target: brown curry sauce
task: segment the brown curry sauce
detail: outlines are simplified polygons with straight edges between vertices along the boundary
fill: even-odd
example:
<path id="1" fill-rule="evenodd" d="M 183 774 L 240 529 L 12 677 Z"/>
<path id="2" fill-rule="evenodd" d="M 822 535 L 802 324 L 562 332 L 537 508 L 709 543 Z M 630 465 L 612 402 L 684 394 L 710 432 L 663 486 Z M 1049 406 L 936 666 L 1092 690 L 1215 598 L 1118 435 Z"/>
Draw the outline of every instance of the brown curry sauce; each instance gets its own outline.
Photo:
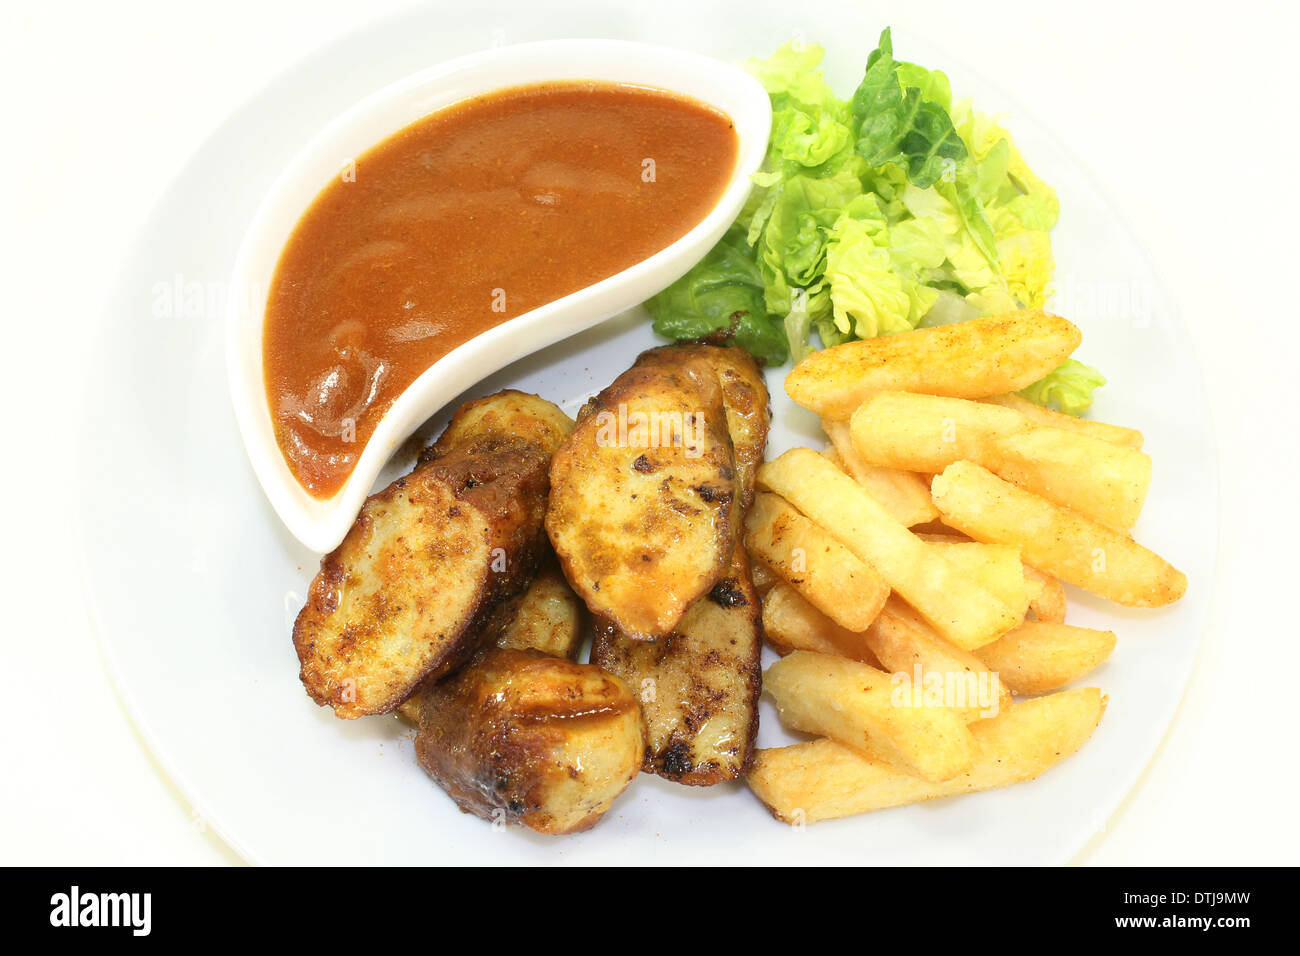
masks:
<path id="1" fill-rule="evenodd" d="M 616 84 L 567 82 L 508 89 L 468 100 L 429 115 L 374 146 L 320 193 L 286 242 L 272 282 L 264 327 L 264 372 L 277 443 L 298 480 L 314 497 L 329 498 L 343 485 L 381 417 L 401 393 L 440 357 L 487 329 L 620 272 L 671 244 L 703 219 L 722 194 L 735 169 L 739 143 L 729 117 L 699 102 L 663 91 Z"/>

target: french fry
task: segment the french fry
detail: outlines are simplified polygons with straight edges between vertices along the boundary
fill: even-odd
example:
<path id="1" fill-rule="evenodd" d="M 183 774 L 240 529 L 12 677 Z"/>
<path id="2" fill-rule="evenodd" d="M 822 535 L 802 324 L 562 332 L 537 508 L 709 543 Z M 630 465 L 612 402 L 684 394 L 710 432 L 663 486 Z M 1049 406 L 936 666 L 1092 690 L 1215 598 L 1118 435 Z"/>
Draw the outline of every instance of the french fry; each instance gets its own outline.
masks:
<path id="1" fill-rule="evenodd" d="M 964 573 L 977 581 L 1023 618 L 1029 607 L 1030 591 L 1019 552 L 1015 547 L 970 541 L 932 541 L 931 545 Z"/>
<path id="2" fill-rule="evenodd" d="M 887 673 L 850 659 L 798 650 L 769 667 L 764 676 L 764 692 L 774 700 L 783 724 L 794 730 L 823 735 L 905 772 L 936 782 L 948 780 L 972 766 L 975 752 L 974 741 L 962 714 L 942 706 L 915 705 L 910 695 Z"/>
<path id="3" fill-rule="evenodd" d="M 769 645 L 783 656 L 797 650 L 805 650 L 828 654 L 834 654 L 876 666 L 879 662 L 869 646 L 867 635 L 845 629 L 823 614 L 787 584 L 779 583 L 770 589 L 763 601 L 763 629 Z"/>
<path id="4" fill-rule="evenodd" d="M 823 416 L 839 420 L 847 419 L 866 397 L 880 390 L 901 390 L 974 399 L 1016 391 L 1046 376 L 1065 361 L 1082 340 L 1079 330 L 1065 319 L 1036 310 L 1023 310 L 952 324 L 846 343 L 815 352 L 796 365 L 786 378 L 785 387 L 792 400 Z"/>
<path id="5" fill-rule="evenodd" d="M 928 479 L 913 472 L 875 466 L 864 461 L 853 446 L 849 427 L 846 422 L 823 419 L 823 427 L 832 442 L 836 457 L 827 456 L 861 485 L 888 511 L 903 524 L 910 527 L 932 521 L 938 517 L 938 512 L 930 499 Z"/>
<path id="6" fill-rule="evenodd" d="M 1088 740 L 1104 713 L 1107 699 L 1095 688 L 1081 688 L 1018 702 L 995 718 L 969 725 L 977 749 L 973 766 L 949 780 L 938 784 L 910 775 L 828 739 L 758 751 L 747 777 L 750 788 L 778 819 L 794 826 L 937 798 L 996 788 L 1032 779 L 1078 750 Z"/>
<path id="7" fill-rule="evenodd" d="M 1066 599 L 1063 585 L 1055 578 L 1021 561 L 1021 569 L 1029 595 L 1029 611 L 1033 612 L 1037 620 L 1052 623 L 1064 623 L 1066 610 Z M 973 542 L 969 537 L 949 531 L 941 532 L 924 532 L 912 528 L 914 534 L 929 542 L 958 544 Z"/>
<path id="8" fill-rule="evenodd" d="M 851 631 L 863 631 L 879 612 L 891 590 L 876 570 L 859 558 L 838 540 L 775 494 L 758 493 L 746 518 L 745 543 L 750 552 L 756 555 L 774 572 L 835 621 Z"/>
<path id="9" fill-rule="evenodd" d="M 938 635 L 918 614 L 894 595 L 866 632 L 853 633 L 840 626 L 783 583 L 772 589 L 764 603 L 764 628 L 770 645 L 783 656 L 797 649 L 836 655 L 867 663 L 883 671 L 903 674 L 923 692 L 936 681 L 943 683 L 946 704 L 962 712 L 967 722 L 991 716 L 1011 702 L 1010 693 L 974 653 L 961 650 Z"/>
<path id="10" fill-rule="evenodd" d="M 1143 434 L 1137 430 L 1094 420 L 1075 417 L 1040 406 L 1014 393 L 1001 394 L 980 400 L 1018 411 L 1038 425 L 1076 431 L 1090 437 L 1141 450 L 1144 442 Z"/>
<path id="11" fill-rule="evenodd" d="M 1142 607 L 1164 606 L 1178 599 L 1186 589 L 1186 577 L 1159 556 L 1125 536 L 1079 514 L 1019 488 L 971 462 L 959 462 L 950 466 L 932 482 L 932 496 L 946 523 L 981 541 L 1006 544 L 1019 548 L 1024 561 L 1076 586 L 1125 606 Z"/>
<path id="12" fill-rule="evenodd" d="M 1032 695 L 1055 690 L 1091 671 L 1107 659 L 1116 644 L 1116 636 L 1113 632 L 1042 622 L 1028 622 L 974 652 L 1014 693 Z"/>
<path id="13" fill-rule="evenodd" d="M 1066 598 L 1063 586 L 1057 578 L 1027 564 L 1023 564 L 1023 570 L 1030 589 L 1029 609 L 1040 622 L 1063 624 L 1066 616 Z"/>
<path id="14" fill-rule="evenodd" d="M 1141 451 L 1070 430 L 1040 426 L 1021 413 L 999 405 L 953 398 L 884 391 L 868 399 L 852 415 L 850 430 L 853 445 L 862 460 L 883 467 L 937 473 L 956 461 L 971 460 L 1018 485 L 1120 531 L 1129 531 L 1139 516 L 1151 478 L 1151 459 Z"/>
<path id="15" fill-rule="evenodd" d="M 1117 531 L 1128 532 L 1135 525 L 1143 507 L 1151 479 L 1151 458 L 1141 451 L 1058 428 L 1036 427 L 1022 433 L 1004 437 L 996 443 L 988 467 L 1004 479 L 1082 514 Z"/>
<path id="16" fill-rule="evenodd" d="M 1024 610 L 1010 606 L 927 545 L 896 520 L 860 486 L 821 455 L 809 449 L 792 449 L 758 469 L 759 485 L 778 494 L 841 541 L 851 551 L 879 572 L 885 581 L 923 615 L 943 636 L 967 650 L 986 644 L 1020 622 Z"/>
<path id="17" fill-rule="evenodd" d="M 1010 705 L 1010 695 L 999 679 L 975 654 L 962 650 L 941 637 L 909 607 L 897 597 L 893 596 L 865 634 L 866 644 L 885 670 L 908 675 L 913 685 L 924 689 L 933 681 L 942 681 L 949 705 L 961 710 L 968 722 L 995 715 L 1003 705 Z"/>
<path id="18" fill-rule="evenodd" d="M 852 415 L 850 422 L 851 443 L 863 461 L 879 466 L 936 474 L 958 459 L 985 462 L 996 441 L 1005 436 L 1028 430 L 1033 425 L 1019 413 L 999 406 L 957 398 L 889 391 L 877 393 L 866 400 Z"/>

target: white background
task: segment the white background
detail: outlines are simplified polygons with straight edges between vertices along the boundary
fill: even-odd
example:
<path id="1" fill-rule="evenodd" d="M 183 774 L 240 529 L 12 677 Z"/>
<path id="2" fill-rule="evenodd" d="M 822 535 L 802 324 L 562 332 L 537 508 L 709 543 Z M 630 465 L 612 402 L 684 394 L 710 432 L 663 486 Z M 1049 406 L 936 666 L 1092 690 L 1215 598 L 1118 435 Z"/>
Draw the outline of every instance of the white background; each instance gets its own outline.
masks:
<path id="1" fill-rule="evenodd" d="M 1140 785 L 1078 861 L 1090 864 L 1300 863 L 1300 829 L 1294 823 L 1300 627 L 1296 626 L 1296 402 L 1300 392 L 1298 249 L 1296 53 L 1300 24 L 1294 5 L 1237 2 L 1228 14 L 1198 17 L 1186 5 L 966 3 L 880 4 L 880 21 L 925 36 L 1016 96 L 1036 120 L 1069 146 L 1121 210 L 1174 294 L 1201 358 L 1215 421 L 1223 496 L 1220 570 L 1211 623 L 1200 662 L 1175 724 Z M 78 416 L 76 378 L 85 340 L 121 259 L 154 201 L 213 128 L 287 65 L 360 23 L 405 5 L 389 0 L 230 0 L 202 5 L 133 1 L 114 4 L 7 3 L 0 43 L 3 120 L 0 124 L 0 289 L 4 302 L 0 416 L 5 502 L 0 572 L 4 720 L 0 746 L 0 863 L 89 864 L 237 863 L 236 855 L 194 821 L 191 809 L 156 767 L 124 714 L 105 673 L 80 590 L 67 435 Z"/>

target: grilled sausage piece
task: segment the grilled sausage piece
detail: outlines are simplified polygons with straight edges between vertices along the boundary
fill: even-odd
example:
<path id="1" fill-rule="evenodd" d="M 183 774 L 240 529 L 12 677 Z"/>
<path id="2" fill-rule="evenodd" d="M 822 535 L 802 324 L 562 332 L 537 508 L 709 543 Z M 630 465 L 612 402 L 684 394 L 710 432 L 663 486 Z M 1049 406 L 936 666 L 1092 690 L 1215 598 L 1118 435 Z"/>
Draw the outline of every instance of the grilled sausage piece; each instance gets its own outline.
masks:
<path id="1" fill-rule="evenodd" d="M 592 828 L 639 771 L 644 749 L 641 714 L 635 697 L 623 681 L 593 665 L 579 664 L 530 650 L 486 648 L 464 669 L 423 691 L 408 704 L 417 723 L 416 754 L 422 766 L 463 810 L 494 822 L 518 823 L 545 834 L 569 833 Z"/>
<path id="2" fill-rule="evenodd" d="M 427 457 L 414 471 L 368 499 L 355 524 L 337 550 L 324 557 L 292 634 L 301 665 L 301 680 L 312 698 L 345 719 L 392 711 L 420 687 L 462 665 L 482 643 L 484 627 L 499 604 L 527 587 L 546 544 L 543 527 L 549 483 L 550 451 L 562 438 L 555 416 L 565 417 L 553 404 L 529 420 L 520 408 L 544 401 L 521 393 L 506 393 L 473 402 L 475 427 L 461 427 L 439 457 Z M 514 428 L 538 440 L 508 433 Z M 531 433 L 520 424 L 535 423 Z"/>
<path id="3" fill-rule="evenodd" d="M 707 596 L 694 603 L 673 632 L 653 642 L 632 640 L 606 621 L 597 622 L 591 662 L 623 678 L 638 694 L 645 717 L 646 741 L 643 770 L 687 785 L 711 785 L 741 777 L 750 759 L 758 727 L 757 703 L 761 689 L 761 605 L 750 578 L 749 564 L 744 547 L 737 547 L 728 573 Z"/>
<path id="4" fill-rule="evenodd" d="M 763 460 L 771 417 L 769 392 L 761 370 L 753 357 L 742 348 L 704 345 L 675 345 L 651 349 L 640 356 L 635 364 L 644 366 L 659 363 L 678 364 L 686 357 L 703 359 L 712 367 L 720 382 L 728 432 L 733 443 L 739 506 L 735 513 L 741 514 L 748 509 L 754 496 L 754 474 Z"/>
<path id="5" fill-rule="evenodd" d="M 506 389 L 485 397 L 468 401 L 459 406 L 439 438 L 420 454 L 419 465 L 446 454 L 462 443 L 492 435 L 506 436 L 528 440 L 543 448 L 548 456 L 552 455 L 574 428 L 574 421 L 555 404 L 536 395 L 511 389 Z"/>
<path id="6" fill-rule="evenodd" d="M 483 646 L 533 650 L 576 662 L 586 637 L 589 616 L 585 607 L 564 578 L 552 553 L 548 554 L 541 559 L 538 571 L 525 591 L 499 605 L 484 629 Z M 416 693 L 398 708 L 398 713 L 411 723 L 417 723 L 420 694 Z"/>
<path id="7" fill-rule="evenodd" d="M 554 656 L 576 661 L 586 635 L 587 609 L 566 581 L 553 554 L 549 554 L 543 559 L 535 577 L 524 593 L 502 604 L 494 616 L 484 643 L 507 648 L 536 650 Z"/>
<path id="8" fill-rule="evenodd" d="M 547 519 L 548 534 L 570 583 L 595 615 L 606 617 L 631 637 L 650 640 L 670 632 L 691 604 L 715 585 L 726 568 L 736 541 L 736 469 L 719 380 L 710 363 L 696 356 L 683 355 L 680 362 L 654 361 L 627 370 L 581 410 L 575 430 L 554 455 L 551 472 L 552 491 Z"/>
<path id="9" fill-rule="evenodd" d="M 598 622 L 591 660 L 624 678 L 639 693 L 646 719 L 647 746 L 643 770 L 686 784 L 710 785 L 739 777 L 750 759 L 758 724 L 758 699 L 761 688 L 761 607 L 752 580 L 749 559 L 742 546 L 736 546 L 728 571 L 707 596 L 696 600 L 672 632 L 650 643 L 634 640 L 608 620 Z M 763 459 L 770 420 L 769 394 L 758 366 L 744 350 L 703 345 L 667 346 L 646 352 L 638 359 L 637 366 L 672 366 L 689 358 L 707 362 L 719 379 L 735 458 L 739 508 L 733 513 L 739 522 L 754 497 L 754 474 Z"/>

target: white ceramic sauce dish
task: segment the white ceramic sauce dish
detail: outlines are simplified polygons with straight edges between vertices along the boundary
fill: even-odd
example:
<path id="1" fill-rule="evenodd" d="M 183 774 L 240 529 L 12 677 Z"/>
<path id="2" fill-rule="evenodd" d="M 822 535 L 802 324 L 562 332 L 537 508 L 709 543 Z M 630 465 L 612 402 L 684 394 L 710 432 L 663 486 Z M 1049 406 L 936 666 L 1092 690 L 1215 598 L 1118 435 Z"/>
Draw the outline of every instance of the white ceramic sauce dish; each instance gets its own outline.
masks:
<path id="1" fill-rule="evenodd" d="M 595 325 L 639 303 L 671 284 L 707 253 L 741 211 L 766 150 L 771 120 L 769 98 L 759 82 L 735 65 L 670 48 L 611 40 L 560 40 L 496 48 L 442 63 L 380 90 L 343 113 L 311 141 L 280 175 L 259 207 L 239 251 L 232 278 L 227 319 L 227 356 L 229 385 L 242 440 L 261 487 L 281 520 L 300 542 L 318 552 L 329 552 L 343 540 L 387 460 L 419 426 L 465 389 L 521 357 Z M 688 96 L 724 112 L 734 123 L 739 145 L 735 171 L 714 207 L 698 224 L 672 244 L 626 270 L 483 332 L 436 361 L 400 395 L 378 423 L 347 480 L 331 498 L 314 498 L 294 477 L 276 441 L 264 378 L 263 325 L 272 281 L 282 250 L 304 212 L 344 164 L 424 116 L 455 103 L 499 89 L 558 80 L 588 80 L 645 86 Z"/>

